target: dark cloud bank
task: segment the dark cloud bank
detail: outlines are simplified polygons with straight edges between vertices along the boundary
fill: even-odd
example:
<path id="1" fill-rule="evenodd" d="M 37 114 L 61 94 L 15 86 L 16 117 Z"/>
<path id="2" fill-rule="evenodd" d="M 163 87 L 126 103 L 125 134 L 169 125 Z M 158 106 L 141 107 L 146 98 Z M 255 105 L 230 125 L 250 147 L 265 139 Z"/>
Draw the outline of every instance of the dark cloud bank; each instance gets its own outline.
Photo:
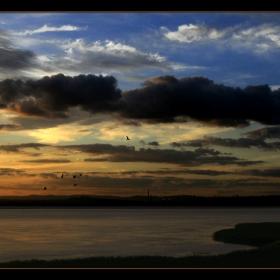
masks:
<path id="1" fill-rule="evenodd" d="M 280 138 L 280 127 L 276 126 L 272 126 L 274 127 L 268 127 L 255 130 L 244 133 L 243 134 L 243 135 L 247 135 L 251 137 L 252 138 L 266 139 L 269 138 Z"/>
<path id="2" fill-rule="evenodd" d="M 37 64 L 35 62 L 36 56 L 34 52 L 26 50 L 16 49 L 12 47 L 12 42 L 10 41 L 8 32 L 4 30 L 0 30 L 0 72 L 6 72 L 12 70 L 19 70 L 28 69 L 33 67 Z"/>
<path id="3" fill-rule="evenodd" d="M 47 118 L 69 118 L 69 108 L 77 107 L 92 114 L 98 113 L 111 114 L 127 123 L 128 121 L 141 122 L 178 122 L 192 120 L 211 125 L 238 127 L 247 126 L 252 120 L 267 125 L 280 125 L 280 89 L 274 91 L 267 85 L 248 86 L 243 89 L 231 87 L 220 84 L 216 84 L 211 80 L 201 76 L 181 78 L 176 78 L 171 75 L 148 79 L 140 88 L 126 91 L 122 91 L 117 86 L 117 80 L 112 76 L 106 76 L 82 75 L 71 77 L 59 74 L 49 77 L 44 77 L 38 80 L 27 80 L 27 81 L 7 79 L 0 82 L 0 108 L 10 110 L 22 115 Z M 268 131 L 268 136 L 280 132 Z"/>
<path id="4" fill-rule="evenodd" d="M 113 162 L 136 162 L 161 163 L 174 164 L 184 166 L 198 166 L 206 164 L 213 164 L 224 165 L 235 164 L 241 166 L 247 166 L 249 165 L 263 163 L 263 161 L 250 161 L 231 156 L 225 155 L 222 153 L 213 149 L 198 148 L 194 151 L 177 151 L 173 149 L 161 149 L 141 148 L 135 151 L 135 147 L 122 145 L 116 146 L 109 144 L 86 144 L 82 145 L 73 145 L 57 146 L 58 149 L 65 149 L 69 150 L 71 149 L 85 153 L 96 157 L 83 159 L 87 162 L 100 162 L 104 161 Z"/>
<path id="5" fill-rule="evenodd" d="M 233 148 L 249 148 L 254 147 L 267 151 L 276 150 L 280 149 L 280 142 L 272 142 L 268 143 L 266 142 L 260 137 L 254 139 L 250 138 L 240 138 L 236 139 L 224 138 L 219 138 L 208 136 L 204 136 L 204 139 L 190 140 L 192 141 L 184 142 L 180 143 L 176 142 L 171 143 L 171 146 L 174 148 L 195 147 L 207 147 L 207 148 L 213 145 L 214 145 Z M 257 131 L 251 131 L 253 132 L 249 132 L 245 133 L 250 136 L 256 134 L 258 134 Z"/>
<path id="6" fill-rule="evenodd" d="M 26 148 L 33 148 L 37 150 L 40 150 L 40 147 L 50 146 L 46 144 L 34 143 L 21 143 L 23 144 L 11 145 L 0 145 L 0 151 L 13 152 L 24 152 L 22 151 Z"/>
<path id="7" fill-rule="evenodd" d="M 118 105 L 118 101 L 121 97 L 121 92 L 117 87 L 117 80 L 113 77 L 108 77 L 89 75 L 88 76 L 82 75 L 74 77 L 70 77 L 60 74 L 50 77 L 45 77 L 37 81 L 29 80 L 27 81 L 7 79 L 0 83 L 1 108 L 6 108 L 24 115 L 51 118 L 68 118 L 68 110 L 72 107 L 79 107 L 83 110 L 94 113 L 105 112 L 103 113 L 116 111 Z"/>

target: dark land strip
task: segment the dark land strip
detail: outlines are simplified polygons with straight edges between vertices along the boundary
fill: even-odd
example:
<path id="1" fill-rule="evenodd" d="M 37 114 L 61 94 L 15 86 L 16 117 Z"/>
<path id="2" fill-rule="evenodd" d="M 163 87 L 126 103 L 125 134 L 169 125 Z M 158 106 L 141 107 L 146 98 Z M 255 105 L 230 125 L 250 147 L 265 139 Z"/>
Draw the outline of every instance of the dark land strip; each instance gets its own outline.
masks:
<path id="1" fill-rule="evenodd" d="M 89 196 L 85 195 L 75 196 L 41 196 L 31 195 L 33 196 L 15 197 L 0 197 L 0 207 L 19 206 L 70 206 L 84 206 L 88 207 L 103 206 L 142 206 L 156 207 L 175 206 L 186 206 L 184 207 L 193 206 L 218 206 L 227 207 L 231 206 L 252 207 L 266 206 L 271 207 L 280 207 L 280 196 L 276 195 L 264 196 L 220 196 L 214 197 L 192 196 L 188 195 L 159 197 L 159 196 L 148 197 L 144 196 L 119 197 L 115 196 Z"/>

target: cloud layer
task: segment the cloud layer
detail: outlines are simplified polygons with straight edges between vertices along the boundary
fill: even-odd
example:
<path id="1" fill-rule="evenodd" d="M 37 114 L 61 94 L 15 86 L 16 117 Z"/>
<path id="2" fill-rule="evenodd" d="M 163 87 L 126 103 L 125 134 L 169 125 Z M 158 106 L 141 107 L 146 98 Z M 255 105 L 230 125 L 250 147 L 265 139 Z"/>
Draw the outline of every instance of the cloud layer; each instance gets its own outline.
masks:
<path id="1" fill-rule="evenodd" d="M 272 126 L 274 127 L 267 127 L 251 131 L 244 133 L 243 134 L 243 135 L 247 135 L 253 138 L 263 139 L 272 138 L 280 138 L 280 127 L 276 126 Z"/>
<path id="2" fill-rule="evenodd" d="M 208 136 L 204 136 L 204 138 L 202 139 L 191 140 L 191 141 L 179 143 L 175 142 L 171 143 L 172 148 L 196 147 L 209 147 L 213 145 L 214 145 L 233 148 L 249 148 L 254 147 L 265 150 L 269 151 L 271 150 L 275 150 L 279 149 L 280 145 L 280 142 L 272 142 L 268 143 L 263 140 L 264 139 L 258 138 L 255 139 L 251 138 L 240 138 L 236 139 L 226 138 L 220 138 Z M 255 132 L 254 131 L 245 133 L 251 135 L 251 132 L 254 136 Z"/>
<path id="3" fill-rule="evenodd" d="M 126 146 L 124 145 L 114 146 L 110 144 L 89 144 L 85 145 L 69 145 L 56 147 L 60 149 L 73 149 L 80 152 L 91 154 L 96 157 L 83 159 L 87 162 L 101 162 L 105 161 L 110 162 L 136 162 L 159 163 L 175 164 L 185 166 L 198 166 L 206 164 L 215 164 L 224 165 L 235 164 L 241 166 L 263 163 L 263 161 L 249 161 L 226 155 L 218 151 L 211 149 L 207 149 L 199 148 L 194 151 L 177 151 L 173 149 L 161 149 L 141 148 L 137 151 L 134 146 Z"/>
<path id="4" fill-rule="evenodd" d="M 0 94 L 2 107 L 6 107 L 7 109 L 23 115 L 50 118 L 67 118 L 69 108 L 79 106 L 82 110 L 89 111 L 93 113 L 102 112 L 114 112 L 116 103 L 121 98 L 121 91 L 116 88 L 117 82 L 115 78 L 108 76 L 106 77 L 90 75 L 82 75 L 74 77 L 70 77 L 59 74 L 51 77 L 47 77 L 37 80 L 29 80 L 25 82 L 18 80 L 6 79 L 0 83 Z"/>
<path id="5" fill-rule="evenodd" d="M 275 125 L 280 124 L 280 90 L 273 90 L 267 85 L 248 86 L 243 89 L 226 86 L 222 84 L 216 84 L 211 80 L 201 76 L 181 78 L 176 78 L 172 75 L 153 78 L 146 80 L 142 87 L 134 90 L 122 91 L 117 87 L 117 80 L 112 76 L 81 75 L 72 77 L 58 74 L 50 77 L 46 76 L 41 79 L 24 81 L 20 80 L 7 79 L 0 82 L 1 108 L 9 110 L 22 115 L 49 118 L 68 118 L 70 108 L 77 108 L 92 113 L 114 114 L 122 119 L 156 123 L 163 122 L 177 122 L 193 120 L 210 125 L 234 127 L 241 127 L 248 126 L 252 120 L 262 124 Z"/>

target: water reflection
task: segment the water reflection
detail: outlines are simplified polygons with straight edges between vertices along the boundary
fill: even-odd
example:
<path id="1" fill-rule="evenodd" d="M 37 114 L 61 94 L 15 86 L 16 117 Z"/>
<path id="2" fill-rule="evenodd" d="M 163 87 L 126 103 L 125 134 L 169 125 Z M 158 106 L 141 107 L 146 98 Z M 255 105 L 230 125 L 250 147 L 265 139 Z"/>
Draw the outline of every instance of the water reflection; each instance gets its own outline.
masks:
<path id="1" fill-rule="evenodd" d="M 227 244 L 216 242 L 212 239 L 213 233 L 221 229 L 234 227 L 236 223 L 255 222 L 280 222 L 280 208 L 248 208 L 236 209 L 232 208 L 226 209 L 203 208 L 149 209 L 120 209 L 116 208 L 104 209 L 17 209 L 0 209 L 0 258 L 1 262 L 13 260 L 69 258 L 97 256 L 161 255 L 178 257 L 196 254 L 221 254 L 236 250 L 241 250 L 254 248 L 246 245 Z"/>

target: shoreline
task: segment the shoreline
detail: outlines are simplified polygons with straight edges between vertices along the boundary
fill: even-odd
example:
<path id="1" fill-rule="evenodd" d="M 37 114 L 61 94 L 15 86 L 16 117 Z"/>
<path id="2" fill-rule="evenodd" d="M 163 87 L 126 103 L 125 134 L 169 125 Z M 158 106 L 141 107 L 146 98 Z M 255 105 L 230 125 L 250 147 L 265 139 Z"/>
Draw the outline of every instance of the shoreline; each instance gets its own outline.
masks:
<path id="1" fill-rule="evenodd" d="M 280 239 L 279 235 L 280 231 L 280 223 L 266 222 L 261 223 L 246 223 L 238 224 L 233 228 L 220 230 L 213 233 L 213 239 L 220 242 L 235 244 L 245 244 L 249 246 L 257 246 L 253 249 L 233 251 L 225 254 L 205 256 L 198 255 L 181 257 L 153 256 L 144 255 L 140 256 L 114 257 L 96 257 L 69 259 L 64 259 L 42 260 L 37 259 L 22 261 L 17 260 L 3 263 L 0 263 L 0 268 L 91 268 L 226 268 L 280 268 Z"/>
<path id="2" fill-rule="evenodd" d="M 199 206 L 201 205 L 195 206 L 113 206 L 115 205 L 109 206 L 79 206 L 75 205 L 71 206 L 63 205 L 57 205 L 42 206 L 38 205 L 32 206 L 25 206 L 17 205 L 15 206 L 0 206 L 0 210 L 3 209 L 142 209 L 195 209 L 253 209 L 257 208 L 259 209 L 280 208 L 280 204 L 279 206 L 262 206 L 264 205 L 256 206 L 242 206 L 244 205 L 238 206 Z"/>

